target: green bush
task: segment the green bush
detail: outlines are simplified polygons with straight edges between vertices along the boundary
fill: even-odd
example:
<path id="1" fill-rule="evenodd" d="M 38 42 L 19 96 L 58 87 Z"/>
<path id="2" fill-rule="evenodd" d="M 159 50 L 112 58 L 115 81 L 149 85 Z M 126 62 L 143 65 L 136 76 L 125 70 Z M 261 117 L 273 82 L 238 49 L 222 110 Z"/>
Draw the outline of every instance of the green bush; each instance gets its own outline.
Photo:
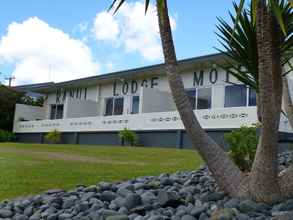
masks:
<path id="1" fill-rule="evenodd" d="M 138 138 L 137 134 L 133 131 L 130 130 L 126 128 L 122 129 L 124 130 L 119 131 L 119 138 L 123 141 L 124 145 L 128 145 L 133 146 L 137 144 L 138 142 Z"/>
<path id="2" fill-rule="evenodd" d="M 234 162 L 241 170 L 245 172 L 249 172 L 251 169 L 254 159 L 257 147 L 258 140 L 257 131 L 257 126 L 250 127 L 244 126 L 241 127 L 241 128 L 233 130 L 233 131 L 224 135 L 225 142 L 226 141 L 229 145 L 229 149 L 228 153 L 231 158 Z"/>
<path id="3" fill-rule="evenodd" d="M 2 130 L 0 130 L 0 142 L 8 142 L 15 141 L 16 139 L 15 135 L 12 133 L 8 131 Z"/>
<path id="4" fill-rule="evenodd" d="M 61 139 L 61 132 L 59 132 L 59 131 L 55 129 L 55 130 L 52 131 L 48 133 L 45 137 L 45 139 L 52 143 L 57 144 L 55 143 L 60 143 Z"/>

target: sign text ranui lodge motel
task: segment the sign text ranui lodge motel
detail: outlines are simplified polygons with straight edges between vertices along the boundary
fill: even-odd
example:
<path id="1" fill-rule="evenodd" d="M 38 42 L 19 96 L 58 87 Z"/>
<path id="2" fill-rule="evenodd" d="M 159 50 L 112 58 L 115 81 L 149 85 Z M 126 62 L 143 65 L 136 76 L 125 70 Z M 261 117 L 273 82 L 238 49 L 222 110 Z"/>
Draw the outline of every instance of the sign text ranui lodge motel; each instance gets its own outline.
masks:
<path id="1" fill-rule="evenodd" d="M 14 88 L 23 91 L 39 93 L 46 95 L 46 99 L 43 108 L 17 104 L 15 112 L 14 129 L 19 142 L 46 142 L 44 137 L 46 133 L 56 129 L 62 133 L 62 143 L 71 144 L 86 144 L 121 145 L 118 135 L 119 130 L 127 128 L 136 132 L 139 136 L 139 144 L 145 146 L 169 147 L 186 148 L 191 147 L 190 141 L 186 134 L 182 123 L 172 99 L 163 64 L 150 66 L 59 83 L 49 83 L 19 86 Z M 186 91 L 194 108 L 194 112 L 201 125 L 218 143 L 225 145 L 223 137 L 224 133 L 244 125 L 251 125 L 257 122 L 256 105 L 256 96 L 254 91 L 238 81 L 230 74 L 214 65 L 223 61 L 224 54 L 213 54 L 179 61 L 179 69 L 185 85 Z M 292 130 L 286 117 L 282 114 L 280 124 L 280 142 L 287 145 L 292 139 Z"/>

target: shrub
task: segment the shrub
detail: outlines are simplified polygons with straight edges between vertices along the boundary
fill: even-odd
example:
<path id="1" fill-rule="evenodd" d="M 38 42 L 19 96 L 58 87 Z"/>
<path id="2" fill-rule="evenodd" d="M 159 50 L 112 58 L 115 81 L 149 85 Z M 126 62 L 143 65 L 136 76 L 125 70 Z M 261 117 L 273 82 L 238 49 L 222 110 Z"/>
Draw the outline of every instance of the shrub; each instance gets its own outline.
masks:
<path id="1" fill-rule="evenodd" d="M 57 144 L 55 143 L 60 143 L 61 139 L 61 132 L 59 132 L 59 131 L 55 129 L 56 130 L 54 130 L 50 132 L 45 136 L 46 140 L 47 140 L 52 143 Z"/>
<path id="2" fill-rule="evenodd" d="M 233 131 L 224 135 L 225 142 L 226 141 L 229 145 L 229 149 L 228 153 L 231 158 L 234 162 L 240 169 L 241 170 L 245 172 L 249 172 L 251 169 L 254 159 L 257 147 L 258 140 L 257 133 L 257 126 L 248 127 L 246 126 L 242 126 L 241 128 L 233 130 Z"/>
<path id="3" fill-rule="evenodd" d="M 128 145 L 133 146 L 137 144 L 138 142 L 138 138 L 137 134 L 133 131 L 130 130 L 126 128 L 122 129 L 124 130 L 119 131 L 119 136 L 122 141 L 123 141 L 124 145 Z"/>
<path id="4" fill-rule="evenodd" d="M 15 135 L 11 132 L 3 130 L 0 130 L 0 142 L 8 142 L 15 141 L 16 139 Z"/>

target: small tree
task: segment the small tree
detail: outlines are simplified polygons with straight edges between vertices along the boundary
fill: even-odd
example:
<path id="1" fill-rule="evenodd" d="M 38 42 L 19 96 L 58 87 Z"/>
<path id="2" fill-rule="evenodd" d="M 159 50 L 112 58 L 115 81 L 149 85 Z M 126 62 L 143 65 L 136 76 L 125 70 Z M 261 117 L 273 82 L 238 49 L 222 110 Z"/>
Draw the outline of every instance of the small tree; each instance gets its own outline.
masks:
<path id="1" fill-rule="evenodd" d="M 3 130 L 0 129 L 0 142 L 8 142 L 15 141 L 16 138 L 14 134 L 11 132 Z"/>
<path id="2" fill-rule="evenodd" d="M 251 127 L 245 126 L 243 126 L 240 128 L 232 131 L 224 136 L 225 140 L 229 145 L 229 151 L 228 153 L 231 158 L 234 162 L 240 169 L 241 170 L 245 172 L 249 172 L 251 169 L 254 159 L 257 147 L 258 140 L 257 133 L 257 127 L 255 126 Z"/>
<path id="3" fill-rule="evenodd" d="M 48 133 L 45 137 L 45 139 L 54 144 L 60 143 L 61 139 L 61 132 L 55 129 L 55 130 L 52 131 Z"/>
<path id="4" fill-rule="evenodd" d="M 11 131 L 12 131 L 13 124 L 13 120 L 15 109 L 15 104 L 17 103 L 21 103 L 21 100 L 23 96 L 23 93 L 17 91 L 12 88 L 4 86 L 5 85 L 0 85 L 0 128 L 4 130 Z"/>
<path id="5" fill-rule="evenodd" d="M 138 138 L 137 134 L 133 131 L 130 130 L 126 128 L 122 129 L 124 130 L 119 131 L 119 138 L 123 141 L 124 145 L 128 145 L 133 146 L 137 144 L 138 142 Z"/>

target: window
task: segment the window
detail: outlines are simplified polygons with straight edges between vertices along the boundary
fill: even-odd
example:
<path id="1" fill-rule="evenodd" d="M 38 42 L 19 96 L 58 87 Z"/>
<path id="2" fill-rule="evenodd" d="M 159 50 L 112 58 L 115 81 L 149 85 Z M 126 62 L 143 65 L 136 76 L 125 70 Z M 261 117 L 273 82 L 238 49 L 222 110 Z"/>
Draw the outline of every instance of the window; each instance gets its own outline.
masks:
<path id="1" fill-rule="evenodd" d="M 105 114 L 106 116 L 114 114 L 113 113 L 113 98 L 106 98 L 105 101 L 106 108 L 105 109 Z"/>
<path id="2" fill-rule="evenodd" d="M 197 109 L 210 109 L 211 107 L 211 92 L 212 94 L 211 88 L 200 88 L 202 89 L 197 89 Z"/>
<path id="3" fill-rule="evenodd" d="M 105 101 L 105 116 L 114 115 L 122 115 L 123 113 L 124 102 L 124 98 L 122 97 L 112 97 L 110 98 L 106 98 Z"/>
<path id="4" fill-rule="evenodd" d="M 256 106 L 256 92 L 252 89 L 248 87 L 245 85 L 232 85 L 230 86 L 226 86 L 225 89 L 225 107 L 231 107 L 250 106 Z"/>
<path id="5" fill-rule="evenodd" d="M 247 100 L 247 87 L 244 85 L 232 85 L 230 86 L 226 86 L 225 89 L 225 107 L 233 107 L 246 106 Z"/>
<path id="6" fill-rule="evenodd" d="M 51 105 L 50 118 L 51 119 L 55 119 L 56 111 L 56 105 Z"/>
<path id="7" fill-rule="evenodd" d="M 63 112 L 64 108 L 63 104 L 57 105 L 59 104 L 53 104 L 52 106 L 51 104 L 50 119 L 62 119 L 63 117 Z"/>
<path id="8" fill-rule="evenodd" d="M 193 109 L 210 109 L 211 107 L 211 97 L 212 89 L 210 88 L 197 88 L 199 89 L 187 90 L 186 92 Z"/>
<path id="9" fill-rule="evenodd" d="M 123 113 L 124 98 L 115 98 L 114 101 L 114 115 L 122 115 Z"/>
<path id="10" fill-rule="evenodd" d="M 140 113 L 139 112 L 139 103 L 140 99 L 139 98 L 141 97 L 137 96 L 133 96 L 132 99 L 132 109 L 131 113 L 134 114 Z"/>
<path id="11" fill-rule="evenodd" d="M 56 119 L 62 119 L 63 117 L 63 105 L 57 105 Z"/>
<path id="12" fill-rule="evenodd" d="M 249 89 L 249 101 L 248 99 L 249 106 L 256 106 L 256 91 L 254 89 L 250 88 Z"/>

